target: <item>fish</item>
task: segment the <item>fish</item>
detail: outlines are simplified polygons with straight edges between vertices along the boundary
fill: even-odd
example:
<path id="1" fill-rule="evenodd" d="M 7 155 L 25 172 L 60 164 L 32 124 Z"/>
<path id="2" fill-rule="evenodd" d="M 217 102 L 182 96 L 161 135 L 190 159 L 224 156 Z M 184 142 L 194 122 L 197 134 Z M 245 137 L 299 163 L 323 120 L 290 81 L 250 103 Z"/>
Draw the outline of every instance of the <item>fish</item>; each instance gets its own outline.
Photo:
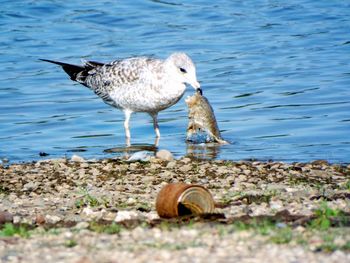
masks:
<path id="1" fill-rule="evenodd" d="M 193 95 L 186 98 L 185 101 L 188 107 L 188 113 L 189 121 L 187 129 L 186 138 L 187 141 L 195 143 L 206 143 L 215 142 L 221 144 L 228 144 L 228 142 L 221 137 L 221 134 L 217 124 L 213 109 L 208 100 L 199 90 Z"/>

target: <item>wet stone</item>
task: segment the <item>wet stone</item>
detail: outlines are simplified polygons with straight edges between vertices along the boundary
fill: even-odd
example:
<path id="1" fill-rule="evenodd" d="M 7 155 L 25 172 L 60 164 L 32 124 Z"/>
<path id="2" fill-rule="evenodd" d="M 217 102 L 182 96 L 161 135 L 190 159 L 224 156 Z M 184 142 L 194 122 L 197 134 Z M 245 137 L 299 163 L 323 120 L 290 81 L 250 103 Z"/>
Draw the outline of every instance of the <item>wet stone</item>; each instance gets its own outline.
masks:
<path id="1" fill-rule="evenodd" d="M 75 155 L 72 155 L 71 160 L 72 162 L 83 163 L 81 162 L 86 162 L 86 160 L 82 157 L 74 154 Z"/>
<path id="2" fill-rule="evenodd" d="M 170 151 L 162 149 L 163 150 L 159 150 L 156 154 L 156 157 L 162 160 L 167 161 L 172 161 L 174 159 L 173 155 Z"/>

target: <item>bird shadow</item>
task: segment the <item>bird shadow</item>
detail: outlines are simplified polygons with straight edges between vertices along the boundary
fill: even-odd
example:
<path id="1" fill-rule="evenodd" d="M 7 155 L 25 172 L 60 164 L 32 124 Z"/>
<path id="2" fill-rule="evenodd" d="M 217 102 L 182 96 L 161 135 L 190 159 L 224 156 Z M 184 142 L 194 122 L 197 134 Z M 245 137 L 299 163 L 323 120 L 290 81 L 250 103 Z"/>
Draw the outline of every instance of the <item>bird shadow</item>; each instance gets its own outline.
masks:
<path id="1" fill-rule="evenodd" d="M 140 151 L 146 151 L 155 152 L 159 149 L 158 148 L 156 145 L 152 144 L 133 144 L 129 146 L 120 146 L 107 149 L 104 150 L 105 153 L 128 153 L 128 154 Z"/>

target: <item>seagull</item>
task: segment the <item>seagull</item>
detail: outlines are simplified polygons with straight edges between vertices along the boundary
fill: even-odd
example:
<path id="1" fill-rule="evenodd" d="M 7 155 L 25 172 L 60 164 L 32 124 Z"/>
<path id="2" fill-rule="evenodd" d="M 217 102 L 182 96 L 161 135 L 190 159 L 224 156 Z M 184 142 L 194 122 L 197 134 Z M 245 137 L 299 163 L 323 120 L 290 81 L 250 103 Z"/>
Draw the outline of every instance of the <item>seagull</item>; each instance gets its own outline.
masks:
<path id="1" fill-rule="evenodd" d="M 70 79 L 79 83 L 89 88 L 107 104 L 123 111 L 125 116 L 124 127 L 127 144 L 130 145 L 130 134 L 129 123 L 132 112 L 144 112 L 149 114 L 152 118 L 157 141 L 160 137 L 160 133 L 158 123 L 158 112 L 168 108 L 178 102 L 184 94 L 187 84 L 191 85 L 197 92 L 202 93 L 199 82 L 197 81 L 195 65 L 189 56 L 182 52 L 175 52 L 164 60 L 144 56 L 140 57 L 134 57 L 117 60 L 109 63 L 103 63 L 92 61 L 84 61 L 84 65 L 76 65 L 45 59 L 40 60 L 60 65 L 65 72 L 69 75 Z"/>

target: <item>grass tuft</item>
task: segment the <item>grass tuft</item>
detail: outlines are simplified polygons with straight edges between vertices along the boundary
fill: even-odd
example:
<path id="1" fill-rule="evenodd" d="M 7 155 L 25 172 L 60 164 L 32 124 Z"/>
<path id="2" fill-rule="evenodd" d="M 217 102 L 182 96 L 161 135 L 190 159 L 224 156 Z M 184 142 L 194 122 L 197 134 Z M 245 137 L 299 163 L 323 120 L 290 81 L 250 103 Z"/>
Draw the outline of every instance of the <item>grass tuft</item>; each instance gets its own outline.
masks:
<path id="1" fill-rule="evenodd" d="M 30 234 L 28 229 L 24 226 L 20 225 L 21 226 L 16 226 L 11 223 L 7 223 L 3 225 L 3 226 L 0 230 L 0 237 L 5 237 L 18 236 L 26 238 L 30 237 Z"/>

